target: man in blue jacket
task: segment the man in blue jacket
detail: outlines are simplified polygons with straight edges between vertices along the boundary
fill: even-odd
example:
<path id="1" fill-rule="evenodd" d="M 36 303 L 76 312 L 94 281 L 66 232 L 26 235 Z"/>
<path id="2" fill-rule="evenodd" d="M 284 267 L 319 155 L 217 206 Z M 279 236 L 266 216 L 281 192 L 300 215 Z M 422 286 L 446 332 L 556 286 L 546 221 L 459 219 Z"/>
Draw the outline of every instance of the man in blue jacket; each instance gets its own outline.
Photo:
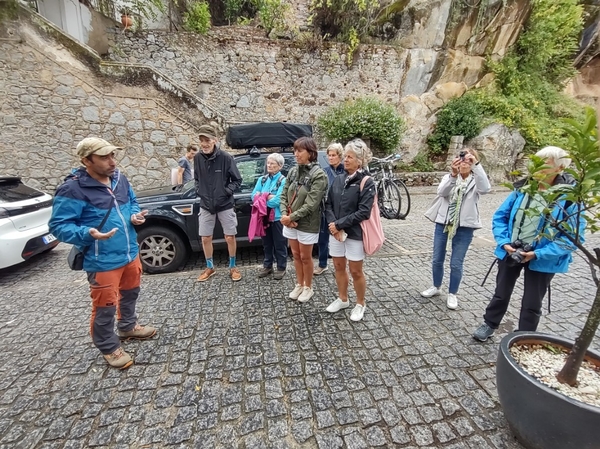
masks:
<path id="1" fill-rule="evenodd" d="M 133 364 L 133 360 L 121 347 L 120 339 L 146 339 L 156 335 L 156 329 L 150 326 L 142 326 L 137 322 L 136 305 L 139 294 L 142 268 L 138 253 L 137 235 L 133 225 L 144 224 L 146 211 L 140 211 L 135 195 L 127 179 L 116 167 L 115 152 L 121 149 L 100 138 L 92 137 L 81 140 L 77 147 L 77 154 L 84 166 L 78 169 L 57 189 L 49 226 L 52 232 L 60 241 L 73 244 L 84 252 L 83 268 L 87 273 L 92 301 L 92 311 L 90 329 L 93 342 L 103 355 L 110 366 L 121 369 L 127 368 Z M 119 336 L 114 332 L 115 314 L 117 314 Z M 102 229 L 97 229 L 107 216 Z"/>
<path id="2" fill-rule="evenodd" d="M 515 284 L 522 270 L 524 273 L 524 291 L 522 299 L 518 330 L 525 331 L 536 331 L 541 315 L 542 301 L 555 274 L 567 272 L 572 259 L 572 253 L 576 248 L 569 240 L 548 225 L 551 217 L 541 214 L 527 214 L 528 210 L 542 209 L 546 206 L 539 195 L 532 196 L 517 190 L 525 184 L 526 180 L 515 183 L 515 189 L 494 214 L 492 227 L 497 246 L 494 254 L 498 259 L 498 268 L 495 293 L 484 314 L 484 323 L 474 332 L 473 337 L 479 341 L 485 341 L 494 333 L 506 313 Z M 573 184 L 573 178 L 562 172 L 571 162 L 564 149 L 552 146 L 543 148 L 535 154 L 545 160 L 548 168 L 543 171 L 545 178 L 540 184 L 540 190 L 544 185 Z M 579 229 L 582 243 L 586 224 L 585 219 L 579 212 L 579 205 L 566 201 L 559 201 L 552 206 L 551 216 L 558 221 L 567 218 L 572 229 Z"/>

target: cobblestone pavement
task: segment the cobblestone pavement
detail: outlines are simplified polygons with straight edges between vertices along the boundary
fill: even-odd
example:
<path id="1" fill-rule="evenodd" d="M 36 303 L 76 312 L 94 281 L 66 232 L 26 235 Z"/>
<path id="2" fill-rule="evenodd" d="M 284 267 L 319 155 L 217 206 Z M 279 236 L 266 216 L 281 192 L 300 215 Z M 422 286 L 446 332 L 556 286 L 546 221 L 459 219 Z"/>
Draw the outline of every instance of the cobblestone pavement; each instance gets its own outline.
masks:
<path id="1" fill-rule="evenodd" d="M 285 298 L 294 285 L 290 273 L 280 282 L 254 277 L 262 256 L 258 249 L 241 250 L 242 282 L 233 284 L 224 268 L 211 281 L 202 284 L 195 282 L 203 259 L 194 255 L 182 271 L 168 275 L 144 276 L 138 310 L 141 322 L 158 326 L 158 337 L 150 341 L 123 343 L 135 359 L 135 365 L 123 372 L 108 368 L 88 337 L 89 301 L 85 274 L 68 270 L 66 262 L 67 245 L 17 267 L 0 272 L 0 448 L 75 448 L 94 447 L 127 448 L 362 448 L 371 447 L 479 449 L 492 448 L 520 449 L 508 430 L 495 394 L 494 367 L 500 337 L 515 327 L 517 309 L 513 304 L 497 336 L 483 345 L 470 339 L 494 288 L 493 274 L 483 287 L 479 285 L 493 259 L 490 216 L 506 195 L 506 190 L 488 195 L 480 204 L 486 228 L 479 231 L 467 258 L 458 311 L 447 310 L 444 297 L 422 299 L 418 292 L 430 286 L 430 268 L 433 225 L 421 216 L 433 197 L 431 189 L 413 189 L 413 207 L 407 221 L 385 222 L 388 241 L 380 254 L 366 261 L 369 294 L 364 322 L 349 322 L 350 309 L 331 315 L 323 310 L 336 295 L 331 270 L 316 279 L 314 299 L 303 305 Z M 552 314 L 543 316 L 540 329 L 573 337 L 583 323 L 583 315 L 591 303 L 592 284 L 585 263 L 578 257 L 570 274 L 557 276 L 553 284 Z M 224 263 L 227 255 L 221 252 L 216 255 Z"/>

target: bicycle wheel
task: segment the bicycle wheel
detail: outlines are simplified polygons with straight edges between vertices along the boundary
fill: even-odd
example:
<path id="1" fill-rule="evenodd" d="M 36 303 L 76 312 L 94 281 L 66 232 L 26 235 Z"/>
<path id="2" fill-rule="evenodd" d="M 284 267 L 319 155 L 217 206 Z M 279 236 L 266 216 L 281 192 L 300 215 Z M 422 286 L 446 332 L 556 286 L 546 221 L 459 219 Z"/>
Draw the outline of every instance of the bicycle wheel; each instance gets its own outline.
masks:
<path id="1" fill-rule="evenodd" d="M 401 195 L 402 200 L 401 201 L 401 205 L 400 210 L 398 216 L 399 219 L 405 219 L 410 211 L 411 204 L 410 195 L 406 186 L 403 181 L 399 179 L 394 180 L 395 185 L 399 188 Z"/>
<path id="2" fill-rule="evenodd" d="M 399 188 L 391 180 L 386 178 L 380 182 L 378 190 L 378 199 L 381 212 L 384 217 L 390 219 L 396 219 L 401 209 L 401 193 Z"/>

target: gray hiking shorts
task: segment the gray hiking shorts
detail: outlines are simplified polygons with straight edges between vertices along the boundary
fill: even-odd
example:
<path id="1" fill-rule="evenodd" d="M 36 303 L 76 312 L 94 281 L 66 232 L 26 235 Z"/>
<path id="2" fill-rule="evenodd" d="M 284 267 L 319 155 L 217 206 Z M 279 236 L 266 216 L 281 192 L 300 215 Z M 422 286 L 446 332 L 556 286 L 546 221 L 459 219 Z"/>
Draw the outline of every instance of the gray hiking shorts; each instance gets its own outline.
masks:
<path id="1" fill-rule="evenodd" d="M 199 237 L 205 237 L 213 236 L 217 216 L 223 230 L 224 235 L 237 235 L 237 217 L 233 208 L 212 214 L 201 207 L 199 215 Z"/>

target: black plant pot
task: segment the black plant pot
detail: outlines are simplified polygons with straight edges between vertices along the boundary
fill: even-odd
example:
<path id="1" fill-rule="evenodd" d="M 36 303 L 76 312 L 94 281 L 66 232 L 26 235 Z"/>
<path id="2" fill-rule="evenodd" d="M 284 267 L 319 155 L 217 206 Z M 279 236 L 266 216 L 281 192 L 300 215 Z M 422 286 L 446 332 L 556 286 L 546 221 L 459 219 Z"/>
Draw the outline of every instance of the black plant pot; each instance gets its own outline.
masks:
<path id="1" fill-rule="evenodd" d="M 600 449 L 600 408 L 577 401 L 553 390 L 529 375 L 515 361 L 508 350 L 515 343 L 541 344 L 548 342 L 567 348 L 572 347 L 572 342 L 562 338 L 536 332 L 515 332 L 504 337 L 501 342 L 497 360 L 496 375 L 498 393 L 505 417 L 514 435 L 527 449 Z M 597 352 L 588 350 L 586 358 L 600 367 L 600 356 Z"/>

